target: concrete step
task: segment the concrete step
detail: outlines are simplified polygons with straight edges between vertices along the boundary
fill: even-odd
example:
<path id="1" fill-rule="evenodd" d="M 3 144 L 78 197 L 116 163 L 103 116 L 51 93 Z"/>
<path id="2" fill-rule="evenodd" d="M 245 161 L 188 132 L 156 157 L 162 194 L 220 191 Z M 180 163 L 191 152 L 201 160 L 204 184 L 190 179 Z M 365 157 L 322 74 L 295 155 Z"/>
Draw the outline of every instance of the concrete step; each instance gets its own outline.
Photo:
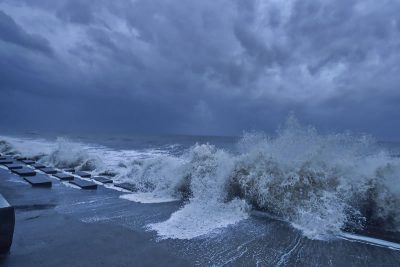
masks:
<path id="1" fill-rule="evenodd" d="M 41 168 L 40 171 L 45 172 L 47 174 L 56 174 L 58 171 L 56 169 L 48 167 L 44 168 Z"/>
<path id="2" fill-rule="evenodd" d="M 36 176 L 24 177 L 25 180 L 33 186 L 36 187 L 50 187 L 52 186 L 52 182 L 51 181 L 46 175 L 42 174 L 37 174 Z"/>
<path id="3" fill-rule="evenodd" d="M 0 194 L 0 254 L 3 254 L 9 251 L 10 247 L 11 247 L 13 238 L 15 222 L 15 212 L 14 207 L 11 206 L 4 197 Z"/>
<path id="4" fill-rule="evenodd" d="M 30 165 L 36 169 L 39 169 L 46 168 L 46 166 L 42 164 L 39 163 L 35 163 Z"/>
<path id="5" fill-rule="evenodd" d="M 79 176 L 83 178 L 90 178 L 91 176 L 91 174 L 87 172 L 81 171 L 76 171 L 74 174 Z"/>
<path id="6" fill-rule="evenodd" d="M 119 184 L 114 184 L 114 186 L 130 191 L 134 192 L 138 191 L 137 187 L 135 185 L 128 183 L 117 183 Z"/>
<path id="7" fill-rule="evenodd" d="M 74 173 L 75 171 L 75 169 L 73 168 L 67 168 L 63 170 L 66 172 Z"/>
<path id="8" fill-rule="evenodd" d="M 25 166 L 17 163 L 12 163 L 10 164 L 4 164 L 4 166 L 11 170 L 17 169 L 21 169 Z"/>
<path id="9" fill-rule="evenodd" d="M 97 184 L 93 182 L 80 179 L 75 179 L 69 182 L 69 183 L 73 184 L 83 189 L 87 189 L 88 190 L 93 189 L 97 189 Z"/>
<path id="10" fill-rule="evenodd" d="M 99 176 L 95 176 L 97 177 L 93 177 L 93 179 L 104 184 L 111 183 L 113 183 L 113 180 L 103 177 Z"/>
<path id="11" fill-rule="evenodd" d="M 36 172 L 32 169 L 25 167 L 24 167 L 20 169 L 15 169 L 11 171 L 21 176 L 35 176 L 36 174 Z"/>
<path id="12" fill-rule="evenodd" d="M 69 181 L 74 180 L 74 176 L 71 175 L 66 173 L 55 173 L 57 174 L 53 174 L 53 176 L 61 180 L 65 181 Z"/>
<path id="13" fill-rule="evenodd" d="M 28 160 L 20 160 L 24 163 L 27 164 L 31 165 L 29 164 L 33 164 L 36 162 L 32 160 L 30 160 L 26 159 Z"/>
<path id="14" fill-rule="evenodd" d="M 5 164 L 12 164 L 14 161 L 14 159 L 5 157 L 2 157 L 2 159 L 0 159 L 0 164 L 4 165 Z"/>

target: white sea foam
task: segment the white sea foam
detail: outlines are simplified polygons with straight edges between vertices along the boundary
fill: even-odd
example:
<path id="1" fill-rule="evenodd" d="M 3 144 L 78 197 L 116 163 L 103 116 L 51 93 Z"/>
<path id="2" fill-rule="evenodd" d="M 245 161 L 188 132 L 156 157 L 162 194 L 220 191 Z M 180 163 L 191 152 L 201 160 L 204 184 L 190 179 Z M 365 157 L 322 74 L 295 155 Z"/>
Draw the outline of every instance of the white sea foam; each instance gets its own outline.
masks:
<path id="1" fill-rule="evenodd" d="M 196 202 L 190 203 L 178 211 L 172 214 L 170 218 L 166 221 L 148 225 L 150 230 L 155 230 L 162 238 L 183 239 L 190 239 L 210 234 L 215 232 L 228 226 L 236 223 L 248 217 L 248 213 L 246 212 L 247 204 L 243 201 L 239 200 L 235 200 L 229 203 L 208 203 Z"/>
<path id="2" fill-rule="evenodd" d="M 340 238 L 345 239 L 350 241 L 364 243 L 380 247 L 383 247 L 398 251 L 400 251 L 400 244 L 398 243 L 388 241 L 380 239 L 364 236 L 347 233 L 342 233 L 337 236 Z"/>
<path id="3" fill-rule="evenodd" d="M 151 204 L 152 203 L 163 203 L 170 202 L 179 201 L 179 198 L 175 198 L 170 196 L 162 196 L 155 194 L 151 192 L 146 192 L 148 193 L 141 193 L 125 194 L 120 196 L 121 199 L 124 199 L 136 202 L 143 203 Z"/>

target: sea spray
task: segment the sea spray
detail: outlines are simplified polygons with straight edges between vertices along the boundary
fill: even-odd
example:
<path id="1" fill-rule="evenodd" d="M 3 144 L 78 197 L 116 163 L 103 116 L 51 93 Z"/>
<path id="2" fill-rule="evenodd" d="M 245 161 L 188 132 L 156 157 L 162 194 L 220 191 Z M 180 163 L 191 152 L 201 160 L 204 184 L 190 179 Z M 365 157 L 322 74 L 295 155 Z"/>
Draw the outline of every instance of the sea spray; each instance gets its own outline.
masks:
<path id="1" fill-rule="evenodd" d="M 65 138 L 57 138 L 56 143 L 56 147 L 52 150 L 50 154 L 43 157 L 42 160 L 45 163 L 50 164 L 56 167 L 61 168 L 74 168 L 85 171 L 92 171 L 102 165 L 101 159 L 97 156 L 89 154 L 80 144 L 72 142 Z"/>
<path id="2" fill-rule="evenodd" d="M 183 166 L 185 182 L 188 188 L 183 189 L 190 192 L 189 203 L 172 215 L 167 221 L 149 225 L 149 228 L 158 232 L 161 237 L 166 238 L 190 239 L 204 235 L 238 222 L 248 217 L 248 205 L 244 200 L 236 199 L 226 201 L 227 195 L 226 187 L 229 180 L 228 178 L 234 167 L 234 162 L 231 155 L 223 150 L 208 144 L 198 145 L 197 143 L 185 156 L 188 160 Z"/>

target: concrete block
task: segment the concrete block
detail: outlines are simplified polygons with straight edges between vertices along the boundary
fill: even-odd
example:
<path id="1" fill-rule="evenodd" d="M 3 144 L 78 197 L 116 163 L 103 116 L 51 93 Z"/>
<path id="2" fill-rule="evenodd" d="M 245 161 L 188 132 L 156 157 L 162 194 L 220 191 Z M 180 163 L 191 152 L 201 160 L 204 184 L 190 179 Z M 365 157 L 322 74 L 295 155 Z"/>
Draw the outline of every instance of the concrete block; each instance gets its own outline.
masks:
<path id="1" fill-rule="evenodd" d="M 10 164 L 4 164 L 4 166 L 11 170 L 16 169 L 20 169 L 24 167 L 23 165 L 16 163 L 12 163 Z"/>
<path id="2" fill-rule="evenodd" d="M 0 193 L 0 254 L 4 254 L 4 253 L 8 252 L 12 244 L 14 230 L 15 222 L 15 211 L 14 209 Z"/>
<path id="3" fill-rule="evenodd" d="M 36 162 L 32 160 L 20 160 L 24 163 L 27 164 L 31 165 L 29 164 L 33 164 Z"/>
<path id="4" fill-rule="evenodd" d="M 91 174 L 83 171 L 77 171 L 76 170 L 75 175 L 77 175 L 83 178 L 90 178 L 91 176 Z"/>
<path id="5" fill-rule="evenodd" d="M 74 180 L 74 176 L 70 175 L 71 174 L 61 173 L 57 173 L 53 175 L 55 177 L 61 180 L 65 181 L 69 181 Z"/>
<path id="6" fill-rule="evenodd" d="M 3 158 L 5 159 L 0 159 L 0 164 L 4 165 L 5 164 L 11 164 L 15 161 L 11 158 Z"/>
<path id="7" fill-rule="evenodd" d="M 97 184 L 90 181 L 88 181 L 80 179 L 75 179 L 69 182 L 69 183 L 73 184 L 80 187 L 80 188 L 85 189 L 97 189 Z"/>
<path id="8" fill-rule="evenodd" d="M 15 169 L 11 171 L 21 176 L 35 176 L 36 174 L 37 173 L 33 170 L 29 168 L 25 167 L 24 167 L 20 169 Z"/>
<path id="9" fill-rule="evenodd" d="M 51 180 L 46 177 L 48 176 L 41 174 L 37 174 L 39 175 L 28 177 L 24 177 L 25 180 L 33 186 L 36 187 L 51 187 L 52 185 L 52 184 Z"/>
<path id="10" fill-rule="evenodd" d="M 42 164 L 39 163 L 35 163 L 30 165 L 36 169 L 39 169 L 46 168 L 46 166 Z"/>
<path id="11" fill-rule="evenodd" d="M 114 184 L 114 186 L 125 189 L 126 190 L 128 190 L 134 192 L 138 191 L 137 187 L 135 185 L 128 183 L 120 183 L 118 184 Z"/>
<path id="12" fill-rule="evenodd" d="M 56 174 L 58 171 L 56 169 L 47 167 L 45 168 L 41 168 L 40 171 L 45 172 L 47 174 Z"/>
<path id="13" fill-rule="evenodd" d="M 111 183 L 113 183 L 113 180 L 103 177 L 99 176 L 95 176 L 97 177 L 93 177 L 93 179 L 104 184 Z"/>

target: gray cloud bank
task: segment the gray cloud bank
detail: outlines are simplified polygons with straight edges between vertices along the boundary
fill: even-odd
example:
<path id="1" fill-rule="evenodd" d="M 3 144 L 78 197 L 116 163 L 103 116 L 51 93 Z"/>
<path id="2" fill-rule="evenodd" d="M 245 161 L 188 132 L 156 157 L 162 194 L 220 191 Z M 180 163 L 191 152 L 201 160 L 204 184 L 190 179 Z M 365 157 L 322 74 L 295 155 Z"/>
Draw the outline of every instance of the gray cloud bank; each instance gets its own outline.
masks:
<path id="1" fill-rule="evenodd" d="M 56 130 L 155 133 L 217 134 L 224 135 L 239 134 L 244 130 L 259 130 L 272 131 L 292 110 L 305 124 L 311 124 L 328 131 L 348 130 L 371 133 L 382 139 L 400 139 L 400 1 L 342 0 L 290 0 L 286 1 L 226 0 L 186 0 L 121 0 L 117 1 L 97 0 L 0 0 L 0 129 L 31 130 L 43 131 Z"/>

